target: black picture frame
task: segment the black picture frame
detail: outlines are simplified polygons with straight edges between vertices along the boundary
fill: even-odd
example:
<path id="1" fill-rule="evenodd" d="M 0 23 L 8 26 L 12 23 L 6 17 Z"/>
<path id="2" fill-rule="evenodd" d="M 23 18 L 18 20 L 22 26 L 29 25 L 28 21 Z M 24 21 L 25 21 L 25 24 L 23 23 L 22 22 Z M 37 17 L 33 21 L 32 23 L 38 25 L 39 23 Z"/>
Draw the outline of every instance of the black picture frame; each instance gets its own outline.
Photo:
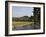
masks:
<path id="1" fill-rule="evenodd" d="M 45 3 L 37 2 L 31 2 L 19 1 L 5 1 L 5 36 L 13 36 L 24 35 L 32 35 L 41 34 L 45 34 Z M 43 4 L 43 13 L 44 11 L 43 15 L 44 17 L 43 19 L 44 23 L 43 21 L 44 25 L 43 28 L 43 32 L 41 33 L 42 32 L 37 33 L 33 33 L 21 34 L 10 34 L 12 35 L 8 34 L 8 2 L 15 3 L 15 2 L 20 3 L 24 3 L 31 4 L 29 3 L 34 4 Z"/>

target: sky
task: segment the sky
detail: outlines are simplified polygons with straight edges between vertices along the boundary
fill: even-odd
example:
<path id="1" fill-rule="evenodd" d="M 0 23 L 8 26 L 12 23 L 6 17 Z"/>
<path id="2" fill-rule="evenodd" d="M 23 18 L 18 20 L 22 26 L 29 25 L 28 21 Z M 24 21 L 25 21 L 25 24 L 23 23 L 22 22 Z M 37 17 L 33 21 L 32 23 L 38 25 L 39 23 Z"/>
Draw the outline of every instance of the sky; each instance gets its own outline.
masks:
<path id="1" fill-rule="evenodd" d="M 12 17 L 20 17 L 25 16 L 29 16 L 29 17 L 33 15 L 33 7 L 23 7 L 17 6 L 13 6 L 12 9 Z"/>

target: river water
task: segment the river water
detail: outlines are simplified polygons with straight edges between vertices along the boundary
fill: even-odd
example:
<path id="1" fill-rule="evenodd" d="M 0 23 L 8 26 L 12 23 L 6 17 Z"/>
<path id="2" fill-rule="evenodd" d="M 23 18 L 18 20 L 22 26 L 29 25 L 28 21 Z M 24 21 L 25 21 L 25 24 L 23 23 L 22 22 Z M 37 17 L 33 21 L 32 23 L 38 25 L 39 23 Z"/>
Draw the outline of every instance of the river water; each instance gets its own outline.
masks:
<path id="1" fill-rule="evenodd" d="M 30 25 L 26 26 L 17 26 L 13 29 L 16 30 L 28 30 L 32 29 L 32 26 L 28 26 Z"/>
<path id="2" fill-rule="evenodd" d="M 27 25 L 29 26 L 17 26 L 12 30 L 28 30 L 35 29 L 39 29 L 41 27 L 38 25 L 36 25 L 34 29 L 34 26 Z"/>

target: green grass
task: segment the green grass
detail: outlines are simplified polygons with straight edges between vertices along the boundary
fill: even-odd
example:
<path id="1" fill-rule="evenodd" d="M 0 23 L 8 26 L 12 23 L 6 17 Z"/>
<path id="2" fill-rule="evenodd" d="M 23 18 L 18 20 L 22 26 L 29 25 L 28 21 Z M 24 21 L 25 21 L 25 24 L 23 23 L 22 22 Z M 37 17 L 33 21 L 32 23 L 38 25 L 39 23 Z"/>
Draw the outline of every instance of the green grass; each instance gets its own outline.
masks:
<path id="1" fill-rule="evenodd" d="M 22 26 L 27 25 L 31 25 L 33 22 L 21 21 L 13 21 L 12 24 L 13 28 L 17 26 Z"/>

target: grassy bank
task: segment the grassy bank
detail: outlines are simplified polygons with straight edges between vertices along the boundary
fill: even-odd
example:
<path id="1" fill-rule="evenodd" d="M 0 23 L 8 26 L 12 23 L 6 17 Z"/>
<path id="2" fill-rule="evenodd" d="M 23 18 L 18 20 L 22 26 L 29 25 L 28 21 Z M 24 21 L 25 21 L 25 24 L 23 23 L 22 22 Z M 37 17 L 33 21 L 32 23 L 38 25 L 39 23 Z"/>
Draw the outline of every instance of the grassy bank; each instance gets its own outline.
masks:
<path id="1" fill-rule="evenodd" d="M 33 22 L 21 21 L 12 21 L 12 28 L 16 27 L 17 26 L 26 26 L 24 25 L 28 26 L 26 25 L 32 25 L 33 23 Z"/>

